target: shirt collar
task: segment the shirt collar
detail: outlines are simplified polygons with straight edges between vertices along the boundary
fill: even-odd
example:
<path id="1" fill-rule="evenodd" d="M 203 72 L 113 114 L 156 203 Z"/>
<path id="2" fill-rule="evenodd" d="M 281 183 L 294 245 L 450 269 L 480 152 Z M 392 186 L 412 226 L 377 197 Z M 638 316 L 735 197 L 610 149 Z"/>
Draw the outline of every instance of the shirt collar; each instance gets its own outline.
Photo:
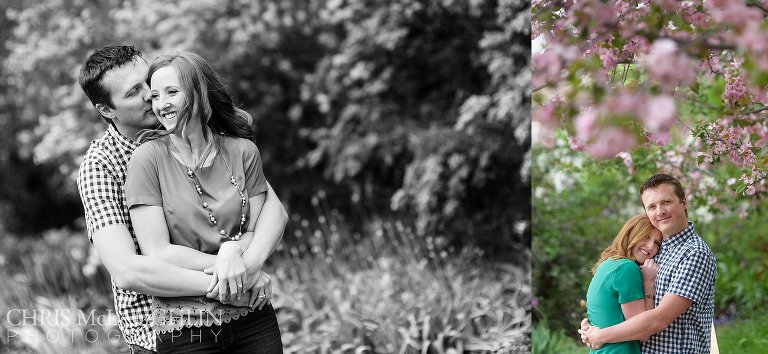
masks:
<path id="1" fill-rule="evenodd" d="M 689 221 L 687 227 L 681 231 L 674 235 L 663 241 L 661 246 L 662 250 L 674 248 L 684 243 L 695 234 L 694 224 Z"/>
<path id="2" fill-rule="evenodd" d="M 124 136 L 112 125 L 110 125 L 107 130 L 107 134 L 114 140 L 119 149 L 129 153 L 134 151 L 140 144 L 139 143 L 128 138 Z"/>

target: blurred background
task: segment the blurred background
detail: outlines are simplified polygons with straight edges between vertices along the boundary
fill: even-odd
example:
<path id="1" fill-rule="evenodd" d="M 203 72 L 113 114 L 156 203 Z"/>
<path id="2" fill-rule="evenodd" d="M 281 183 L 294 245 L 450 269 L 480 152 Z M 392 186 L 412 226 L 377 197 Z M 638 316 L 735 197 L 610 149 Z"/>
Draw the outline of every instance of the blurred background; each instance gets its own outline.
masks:
<path id="1" fill-rule="evenodd" d="M 286 352 L 390 353 L 395 352 L 450 353 L 469 351 L 530 352 L 530 178 L 530 2 L 517 0 L 272 1 L 28 0 L 4 0 L 0 5 L 0 273 L 0 312 L 7 316 L 0 324 L 0 352 L 127 352 L 127 346 L 113 334 L 116 327 L 108 275 L 87 240 L 75 179 L 79 163 L 91 140 L 101 136 L 106 127 L 76 83 L 81 63 L 91 51 L 108 44 L 133 44 L 148 58 L 181 50 L 193 50 L 209 60 L 229 84 L 229 90 L 243 108 L 254 116 L 266 175 L 291 215 L 282 244 L 266 268 L 274 277 L 276 307 Z M 95 324 L 32 321 L 13 309 L 45 310 L 98 315 L 105 320 Z"/>

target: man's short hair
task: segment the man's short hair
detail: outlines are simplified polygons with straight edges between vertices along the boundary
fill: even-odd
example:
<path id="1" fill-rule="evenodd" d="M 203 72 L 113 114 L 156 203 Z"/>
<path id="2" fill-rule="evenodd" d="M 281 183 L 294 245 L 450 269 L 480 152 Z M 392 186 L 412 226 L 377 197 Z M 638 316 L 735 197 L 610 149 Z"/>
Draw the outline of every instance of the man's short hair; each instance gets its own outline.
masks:
<path id="1" fill-rule="evenodd" d="M 640 197 L 647 189 L 653 189 L 663 184 L 668 184 L 673 186 L 675 193 L 681 202 L 685 199 L 685 193 L 684 189 L 679 181 L 675 177 L 665 174 L 656 174 L 648 179 L 640 188 Z"/>
<path id="2" fill-rule="evenodd" d="M 80 71 L 79 78 L 79 84 L 94 106 L 100 103 L 113 108 L 113 104 L 109 90 L 102 84 L 102 80 L 106 72 L 121 66 L 142 56 L 141 52 L 133 46 L 105 46 L 104 48 L 96 50 L 87 58 Z M 102 116 L 110 125 L 112 120 Z"/>

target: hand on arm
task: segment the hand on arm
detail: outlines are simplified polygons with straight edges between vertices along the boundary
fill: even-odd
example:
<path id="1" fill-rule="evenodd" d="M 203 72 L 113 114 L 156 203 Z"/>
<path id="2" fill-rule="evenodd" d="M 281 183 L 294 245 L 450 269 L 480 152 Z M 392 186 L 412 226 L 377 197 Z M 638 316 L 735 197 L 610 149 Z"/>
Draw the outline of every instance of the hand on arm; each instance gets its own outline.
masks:
<path id="1" fill-rule="evenodd" d="M 242 250 L 235 256 L 230 252 L 223 252 L 220 250 L 217 256 L 213 273 L 214 280 L 209 288 L 209 296 L 218 291 L 218 295 L 214 295 L 221 301 L 233 301 L 235 297 L 239 298 L 242 294 L 243 290 L 249 290 L 254 283 L 246 280 L 257 278 L 251 277 L 259 273 L 250 272 L 246 275 L 246 267 L 240 254 Z M 258 218 L 264 204 L 265 197 L 265 193 L 262 193 L 250 198 L 250 221 L 248 230 L 253 230 L 253 226 Z M 254 235 L 248 232 L 245 239 L 251 239 L 248 245 L 249 249 L 253 243 Z M 239 246 L 228 246 L 227 244 L 233 242 L 225 242 L 221 248 L 229 247 L 234 248 Z"/>
<path id="2" fill-rule="evenodd" d="M 235 298 L 239 300 L 243 292 L 246 280 L 246 268 L 241 256 L 243 250 L 237 242 L 233 241 L 223 242 L 215 261 L 214 267 L 211 269 L 213 277 L 207 290 L 208 294 L 217 294 L 217 297 L 220 302 L 233 301 Z"/>
<path id="3" fill-rule="evenodd" d="M 134 230 L 141 249 L 144 254 L 184 268 L 201 271 L 215 263 L 215 255 L 206 254 L 191 248 L 179 245 L 170 244 L 170 237 L 162 207 L 149 205 L 136 205 L 130 209 L 131 220 L 141 221 L 134 223 Z"/>
<path id="4" fill-rule="evenodd" d="M 591 343 L 590 348 L 599 348 L 606 343 L 613 343 L 634 340 L 641 340 L 659 332 L 665 328 L 690 307 L 693 301 L 684 297 L 670 293 L 666 293 L 661 300 L 659 306 L 649 311 L 644 311 L 625 321 L 616 325 L 602 329 L 592 326 L 586 330 L 582 329 L 578 331 L 582 336 L 582 340 L 586 343 Z"/>
<path id="5" fill-rule="evenodd" d="M 646 310 L 650 310 L 654 309 L 655 305 L 654 297 L 655 295 L 655 281 L 659 268 L 657 263 L 652 259 L 648 257 L 641 268 L 641 272 L 643 281 L 643 288 L 644 292 L 645 306 Z"/>
<path id="6" fill-rule="evenodd" d="M 282 204 L 271 186 L 267 183 L 268 187 L 267 193 L 261 193 L 249 199 L 250 207 L 248 232 L 245 237 L 238 241 L 242 248 L 244 241 L 246 250 L 242 255 L 246 268 L 243 291 L 251 289 L 258 291 L 264 285 L 259 285 L 260 279 L 264 278 L 261 268 L 263 264 L 276 248 L 282 237 L 288 217 Z M 231 286 L 217 285 L 209 289 L 209 298 L 220 296 L 210 293 L 215 289 L 231 289 Z M 268 292 L 263 292 L 270 296 L 261 299 L 271 299 L 271 287 Z"/>
<path id="7" fill-rule="evenodd" d="M 198 296 L 204 294 L 211 277 L 201 272 L 182 268 L 154 258 L 136 254 L 133 240 L 126 226 L 121 224 L 117 224 L 104 227 L 93 234 L 93 244 L 102 261 L 118 287 L 151 295 L 162 296 Z"/>

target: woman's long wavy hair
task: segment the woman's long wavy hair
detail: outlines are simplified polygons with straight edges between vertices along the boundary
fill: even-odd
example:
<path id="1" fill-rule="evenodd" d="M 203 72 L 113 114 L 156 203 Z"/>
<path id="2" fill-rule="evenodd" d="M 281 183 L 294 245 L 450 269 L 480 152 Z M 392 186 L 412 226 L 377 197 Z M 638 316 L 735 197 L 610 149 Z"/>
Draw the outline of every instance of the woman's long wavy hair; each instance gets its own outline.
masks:
<path id="1" fill-rule="evenodd" d="M 218 135 L 225 135 L 248 139 L 254 142 L 255 136 L 255 131 L 252 125 L 252 118 L 248 113 L 235 107 L 232 97 L 228 94 L 223 81 L 206 60 L 199 55 L 189 51 L 185 51 L 174 55 L 163 55 L 156 58 L 150 66 L 147 80 L 149 84 L 153 74 L 161 68 L 171 66 L 177 71 L 185 99 L 177 114 L 177 123 L 172 130 L 155 129 L 143 131 L 139 138 L 139 143 L 174 133 L 180 133 L 185 138 L 185 130 L 192 117 L 193 108 L 197 105 L 197 109 L 203 134 L 206 144 L 202 158 L 199 162 L 200 166 L 217 143 Z"/>
<path id="2" fill-rule="evenodd" d="M 656 229 L 651 223 L 649 218 L 646 215 L 640 214 L 629 219 L 623 226 L 610 245 L 602 252 L 599 260 L 595 263 L 591 269 L 593 274 L 598 266 L 609 257 L 613 259 L 627 258 L 633 261 L 637 261 L 632 251 L 635 246 L 642 241 Z"/>

